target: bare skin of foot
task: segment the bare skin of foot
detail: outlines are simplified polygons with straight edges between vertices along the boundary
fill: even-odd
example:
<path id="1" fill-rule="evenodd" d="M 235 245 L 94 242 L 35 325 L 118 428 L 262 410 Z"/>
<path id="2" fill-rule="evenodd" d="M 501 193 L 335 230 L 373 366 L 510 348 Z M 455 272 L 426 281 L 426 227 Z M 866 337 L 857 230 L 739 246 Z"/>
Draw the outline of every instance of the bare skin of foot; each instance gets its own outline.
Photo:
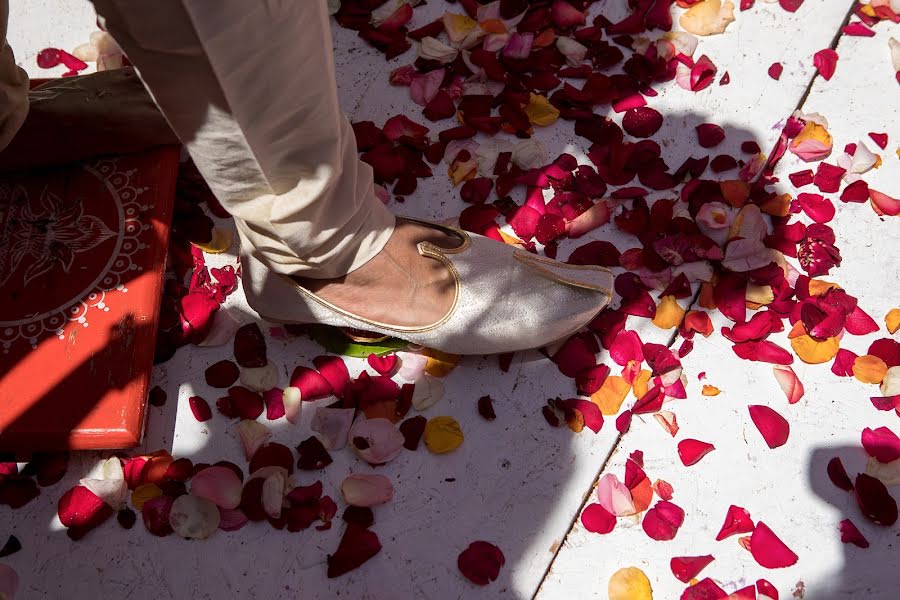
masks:
<path id="1" fill-rule="evenodd" d="M 406 326 L 422 326 L 431 324 L 441 319 L 451 307 L 454 294 L 454 281 L 446 266 L 440 261 L 421 255 L 416 247 L 419 242 L 426 241 L 440 247 L 449 249 L 459 246 L 460 240 L 432 228 L 398 219 L 396 226 L 386 245 L 376 256 L 359 268 L 343 277 L 332 279 L 294 278 L 305 288 L 338 307 L 361 317 L 387 324 Z"/>

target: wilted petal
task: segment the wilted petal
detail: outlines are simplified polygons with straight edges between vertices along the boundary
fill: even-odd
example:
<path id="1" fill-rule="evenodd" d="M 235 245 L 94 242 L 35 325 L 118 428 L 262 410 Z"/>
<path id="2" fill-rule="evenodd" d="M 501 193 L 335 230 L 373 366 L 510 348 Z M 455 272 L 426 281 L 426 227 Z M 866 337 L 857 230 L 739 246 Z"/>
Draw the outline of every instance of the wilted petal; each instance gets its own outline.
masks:
<path id="1" fill-rule="evenodd" d="M 169 515 L 169 522 L 175 534 L 188 539 L 204 539 L 208 537 L 219 527 L 221 519 L 219 510 L 215 503 L 205 498 L 185 494 L 180 496 L 173 501 Z"/>

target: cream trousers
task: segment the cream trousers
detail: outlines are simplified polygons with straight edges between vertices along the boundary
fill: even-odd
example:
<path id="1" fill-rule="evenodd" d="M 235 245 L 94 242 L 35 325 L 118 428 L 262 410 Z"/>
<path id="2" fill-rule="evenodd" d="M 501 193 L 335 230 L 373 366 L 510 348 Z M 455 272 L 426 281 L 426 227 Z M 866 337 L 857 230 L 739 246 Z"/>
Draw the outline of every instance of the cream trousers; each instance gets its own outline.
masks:
<path id="1" fill-rule="evenodd" d="M 351 125 L 338 106 L 330 26 L 325 0 L 92 0 L 105 26 L 131 60 L 160 109 L 185 146 L 220 203 L 235 217 L 244 253 L 249 253 L 275 272 L 321 278 L 337 277 L 358 268 L 381 250 L 393 231 L 394 217 L 375 196 L 371 168 L 359 160 Z M 5 129 L 0 108 L 0 137 Z M 10 127 L 18 128 L 14 118 L 8 119 Z"/>

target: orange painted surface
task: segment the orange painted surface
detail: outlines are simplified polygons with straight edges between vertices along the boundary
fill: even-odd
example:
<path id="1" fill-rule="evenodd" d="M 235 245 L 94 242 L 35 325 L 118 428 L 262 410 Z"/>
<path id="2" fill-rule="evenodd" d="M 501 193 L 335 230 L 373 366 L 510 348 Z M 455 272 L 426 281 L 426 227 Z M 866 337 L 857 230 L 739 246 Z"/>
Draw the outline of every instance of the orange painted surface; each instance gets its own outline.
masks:
<path id="1" fill-rule="evenodd" d="M 22 452 L 51 449 L 123 448 L 137 445 L 142 437 L 162 289 L 179 149 L 165 148 L 141 154 L 89 162 L 69 167 L 0 178 L 0 451 Z"/>

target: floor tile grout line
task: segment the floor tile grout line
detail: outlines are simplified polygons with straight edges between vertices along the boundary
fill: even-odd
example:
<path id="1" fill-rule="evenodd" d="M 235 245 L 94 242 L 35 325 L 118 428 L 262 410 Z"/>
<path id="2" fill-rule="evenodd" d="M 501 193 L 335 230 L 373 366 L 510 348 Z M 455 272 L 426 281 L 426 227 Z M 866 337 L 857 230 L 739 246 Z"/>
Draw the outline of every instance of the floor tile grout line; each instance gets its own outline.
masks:
<path id="1" fill-rule="evenodd" d="M 530 600 L 536 600 L 538 595 L 565 543 L 574 528 L 578 518 L 588 501 L 612 455 L 618 450 L 627 431 L 619 434 L 607 455 L 601 462 L 600 466 L 576 511 L 570 521 L 565 534 L 550 559 Z M 843 35 L 843 29 L 848 23 L 854 13 L 853 9 L 856 4 L 856 0 L 851 0 L 847 13 L 839 26 L 828 47 L 835 50 Z M 820 75 L 817 69 L 813 74 L 803 94 L 798 101 L 795 110 L 802 109 L 809 95 L 816 80 Z M 680 323 L 675 329 L 665 347 L 671 348 L 679 336 Z M 700 295 L 700 290 L 698 289 L 685 311 L 685 315 L 692 310 Z M 682 316 L 682 323 L 686 317 Z"/>

